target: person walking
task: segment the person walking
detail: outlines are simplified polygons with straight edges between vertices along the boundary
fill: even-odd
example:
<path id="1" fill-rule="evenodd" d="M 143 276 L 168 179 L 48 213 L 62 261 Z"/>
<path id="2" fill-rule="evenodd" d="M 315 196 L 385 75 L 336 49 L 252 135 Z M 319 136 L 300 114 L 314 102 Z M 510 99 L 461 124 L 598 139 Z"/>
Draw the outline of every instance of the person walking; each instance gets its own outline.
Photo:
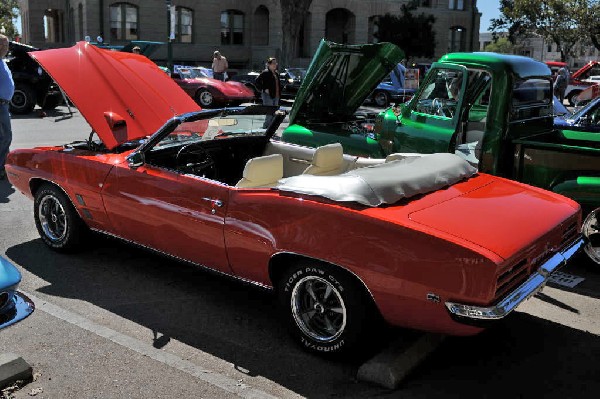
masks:
<path id="1" fill-rule="evenodd" d="M 255 80 L 255 85 L 261 92 L 261 94 L 263 105 L 267 105 L 278 106 L 280 98 L 280 85 L 279 74 L 277 71 L 278 64 L 275 58 L 272 57 L 267 60 L 266 68 Z"/>
<path id="2" fill-rule="evenodd" d="M 14 92 L 14 83 L 11 72 L 7 64 L 4 60 L 9 50 L 9 41 L 7 36 L 0 34 L 0 180 L 6 179 L 5 162 L 12 140 L 12 134 L 9 108 L 9 104 Z"/>
<path id="3" fill-rule="evenodd" d="M 213 78 L 218 80 L 225 81 L 225 75 L 227 71 L 228 67 L 228 62 L 226 58 L 219 51 L 215 51 L 213 55 L 212 69 L 213 73 Z"/>

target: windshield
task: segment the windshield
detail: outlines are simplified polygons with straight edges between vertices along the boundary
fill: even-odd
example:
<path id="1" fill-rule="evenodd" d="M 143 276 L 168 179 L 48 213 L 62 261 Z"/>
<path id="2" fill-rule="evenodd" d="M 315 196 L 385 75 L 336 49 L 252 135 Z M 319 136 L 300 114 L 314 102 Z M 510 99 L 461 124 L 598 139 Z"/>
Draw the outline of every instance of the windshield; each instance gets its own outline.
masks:
<path id="1" fill-rule="evenodd" d="M 202 69 L 198 68 L 179 68 L 178 71 L 182 78 L 185 79 L 204 78 L 209 77 Z"/>
<path id="2" fill-rule="evenodd" d="M 267 114 L 260 115 L 238 114 L 233 113 L 231 114 L 223 114 L 207 119 L 183 122 L 176 127 L 171 133 L 166 136 L 155 145 L 152 150 L 194 142 L 225 139 L 233 137 L 246 136 L 266 136 L 267 130 L 274 116 Z"/>

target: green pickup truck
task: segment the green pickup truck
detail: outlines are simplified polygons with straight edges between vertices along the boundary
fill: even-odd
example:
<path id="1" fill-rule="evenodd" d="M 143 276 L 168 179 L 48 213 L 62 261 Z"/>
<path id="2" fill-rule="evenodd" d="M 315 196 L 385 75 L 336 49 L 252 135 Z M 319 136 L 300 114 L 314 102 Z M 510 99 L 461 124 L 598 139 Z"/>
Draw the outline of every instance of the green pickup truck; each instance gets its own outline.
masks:
<path id="1" fill-rule="evenodd" d="M 454 53 L 443 56 L 429 71 L 415 95 L 409 102 L 391 107 L 376 115 L 372 129 L 366 128 L 370 124 L 350 116 L 358 107 L 360 98 L 352 97 L 354 102 L 344 109 L 341 102 L 356 91 L 344 94 L 344 80 L 361 72 L 352 68 L 360 68 L 360 47 L 366 49 L 361 55 L 372 63 L 379 61 L 383 75 L 390 64 L 397 62 L 398 53 L 387 43 L 351 46 L 351 51 L 344 52 L 344 46 L 323 41 L 309 68 L 306 82 L 312 76 L 316 81 L 301 87 L 296 100 L 313 99 L 312 109 L 307 109 L 306 104 L 295 104 L 290 115 L 290 126 L 282 133 L 282 141 L 317 146 L 333 142 L 341 142 L 347 154 L 378 158 L 394 153 L 420 153 L 451 152 L 462 156 L 482 172 L 505 177 L 560 193 L 579 202 L 584 212 L 583 234 L 589 239 L 585 251 L 593 261 L 600 264 L 600 239 L 598 217 L 600 210 L 600 142 L 590 139 L 589 133 L 558 130 L 553 125 L 553 96 L 550 70 L 545 64 L 526 57 L 486 53 Z M 381 73 L 372 75 L 372 81 L 362 71 L 362 92 L 373 90 Z M 331 83 L 324 92 L 316 86 L 320 81 L 337 82 L 338 86 L 333 91 Z M 343 109 L 342 120 L 334 113 L 335 109 Z M 319 99 L 320 111 L 314 108 L 315 98 Z"/>

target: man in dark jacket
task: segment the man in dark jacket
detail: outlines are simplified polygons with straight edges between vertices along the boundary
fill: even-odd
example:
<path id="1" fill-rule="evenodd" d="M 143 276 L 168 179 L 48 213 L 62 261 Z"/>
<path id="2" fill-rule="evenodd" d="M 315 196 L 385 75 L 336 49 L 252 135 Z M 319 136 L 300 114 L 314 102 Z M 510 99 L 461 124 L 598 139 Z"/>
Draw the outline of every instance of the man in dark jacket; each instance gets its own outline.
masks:
<path id="1" fill-rule="evenodd" d="M 277 71 L 277 60 L 271 57 L 267 61 L 266 68 L 255 80 L 255 85 L 261 92 L 262 101 L 264 105 L 269 105 L 278 106 L 280 97 L 280 87 L 279 74 Z"/>

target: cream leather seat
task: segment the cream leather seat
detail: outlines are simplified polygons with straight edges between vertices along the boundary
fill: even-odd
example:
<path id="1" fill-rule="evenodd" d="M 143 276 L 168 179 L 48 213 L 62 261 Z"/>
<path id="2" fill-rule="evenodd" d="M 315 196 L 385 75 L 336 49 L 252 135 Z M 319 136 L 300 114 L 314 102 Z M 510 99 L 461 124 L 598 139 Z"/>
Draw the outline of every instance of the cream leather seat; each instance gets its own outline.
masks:
<path id="1" fill-rule="evenodd" d="M 283 178 L 283 156 L 280 154 L 273 154 L 266 156 L 258 157 L 248 160 L 244 169 L 242 179 L 235 186 L 239 188 L 257 188 L 261 187 L 266 188 L 275 186 L 279 180 Z"/>
<path id="2" fill-rule="evenodd" d="M 307 174 L 328 176 L 340 174 L 345 171 L 342 145 L 338 143 L 334 143 L 318 147 L 315 151 L 311 164 L 304 170 L 303 174 Z"/>

